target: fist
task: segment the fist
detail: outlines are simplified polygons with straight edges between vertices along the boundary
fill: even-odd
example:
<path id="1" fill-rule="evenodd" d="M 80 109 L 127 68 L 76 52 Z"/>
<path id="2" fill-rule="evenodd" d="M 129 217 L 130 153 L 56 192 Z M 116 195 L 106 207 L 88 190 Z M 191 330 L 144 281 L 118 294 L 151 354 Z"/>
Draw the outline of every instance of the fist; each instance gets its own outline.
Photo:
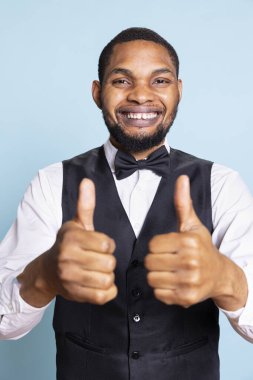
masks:
<path id="1" fill-rule="evenodd" d="M 114 270 L 116 265 L 116 261 L 113 253 L 115 249 L 115 244 L 113 240 L 104 234 L 94 231 L 93 217 L 95 206 L 95 187 L 92 181 L 88 179 L 83 179 L 80 185 L 77 206 L 77 210 L 75 218 L 69 222 L 65 223 L 59 231 L 54 245 L 49 252 L 51 262 L 53 270 L 52 282 L 55 289 L 55 293 L 60 295 L 69 300 L 81 302 L 88 302 L 101 305 L 115 298 L 117 294 L 117 289 L 114 283 Z"/>
<path id="2" fill-rule="evenodd" d="M 219 291 L 218 286 L 222 271 L 221 255 L 212 243 L 211 236 L 209 232 L 206 228 L 200 221 L 195 213 L 190 195 L 190 189 L 189 178 L 186 176 L 181 176 L 177 179 L 175 189 L 174 202 L 178 220 L 178 232 L 155 236 L 149 243 L 149 253 L 145 259 L 145 266 L 148 271 L 147 278 L 149 285 L 153 288 L 155 297 L 159 300 L 167 304 L 175 304 L 187 307 L 209 298 L 219 296 Z"/>

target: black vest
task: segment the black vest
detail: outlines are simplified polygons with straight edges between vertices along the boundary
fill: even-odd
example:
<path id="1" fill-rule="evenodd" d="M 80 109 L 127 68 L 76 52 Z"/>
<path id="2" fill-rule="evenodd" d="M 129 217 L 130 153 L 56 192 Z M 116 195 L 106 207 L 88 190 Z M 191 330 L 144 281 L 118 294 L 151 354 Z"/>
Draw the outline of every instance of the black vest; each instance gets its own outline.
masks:
<path id="1" fill-rule="evenodd" d="M 218 311 L 211 299 L 186 309 L 179 306 L 168 306 L 156 299 L 147 283 L 143 260 L 148 250 L 147 246 L 149 241 L 154 235 L 177 231 L 177 223 L 173 201 L 175 180 L 181 174 L 187 174 L 190 178 L 193 203 L 199 217 L 212 233 L 212 223 L 210 177 L 212 163 L 173 149 L 170 153 L 170 167 L 167 178 L 161 179 L 156 195 L 148 213 L 138 239 L 136 238 L 128 218 L 119 198 L 112 174 L 104 154 L 103 147 L 92 150 L 84 154 L 63 162 L 63 196 L 62 200 L 63 222 L 71 219 L 75 214 L 79 183 L 85 177 L 92 179 L 96 187 L 96 207 L 94 220 L 95 230 L 103 232 L 115 240 L 117 265 L 115 273 L 119 292 L 116 299 L 102 306 L 73 302 L 57 297 L 55 309 L 54 322 L 57 346 L 57 380 L 218 380 L 219 376 L 218 342 L 219 338 Z"/>

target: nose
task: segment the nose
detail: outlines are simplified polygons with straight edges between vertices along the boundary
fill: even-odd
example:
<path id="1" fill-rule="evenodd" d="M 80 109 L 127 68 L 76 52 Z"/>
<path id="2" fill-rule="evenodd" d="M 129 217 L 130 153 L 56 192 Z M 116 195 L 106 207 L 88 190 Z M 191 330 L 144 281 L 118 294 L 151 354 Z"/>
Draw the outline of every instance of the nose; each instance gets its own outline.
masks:
<path id="1" fill-rule="evenodd" d="M 154 100 L 154 94 L 148 85 L 140 84 L 136 84 L 130 91 L 127 98 L 129 102 L 134 102 L 139 104 L 143 104 L 147 102 L 153 102 Z"/>

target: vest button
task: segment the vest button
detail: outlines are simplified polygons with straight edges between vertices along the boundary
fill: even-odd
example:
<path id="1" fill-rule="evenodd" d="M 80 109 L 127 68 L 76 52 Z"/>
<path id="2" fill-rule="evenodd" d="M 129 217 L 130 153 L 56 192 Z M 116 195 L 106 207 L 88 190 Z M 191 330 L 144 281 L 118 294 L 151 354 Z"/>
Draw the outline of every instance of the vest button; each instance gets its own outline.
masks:
<path id="1" fill-rule="evenodd" d="M 136 298 L 141 296 L 141 290 L 138 288 L 134 288 L 131 293 L 132 293 L 133 296 L 136 297 Z"/>
<path id="2" fill-rule="evenodd" d="M 141 319 L 139 314 L 136 314 L 135 316 L 134 314 L 133 321 L 137 323 L 140 322 Z"/>
<path id="3" fill-rule="evenodd" d="M 133 351 L 131 355 L 132 358 L 136 360 L 139 359 L 140 355 L 141 354 L 137 351 Z"/>
<path id="4" fill-rule="evenodd" d="M 132 265 L 133 267 L 137 267 L 139 265 L 139 261 L 135 259 L 135 260 L 132 261 Z"/>

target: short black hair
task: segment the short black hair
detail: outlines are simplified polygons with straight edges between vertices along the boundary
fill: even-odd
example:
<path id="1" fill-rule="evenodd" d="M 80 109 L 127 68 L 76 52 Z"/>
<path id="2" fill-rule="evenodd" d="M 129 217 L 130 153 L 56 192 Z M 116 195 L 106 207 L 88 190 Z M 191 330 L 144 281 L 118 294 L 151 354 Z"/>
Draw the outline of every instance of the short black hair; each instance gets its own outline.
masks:
<path id="1" fill-rule="evenodd" d="M 173 63 L 175 67 L 177 78 L 179 73 L 179 61 L 178 56 L 173 46 L 157 33 L 152 30 L 147 28 L 137 27 L 132 27 L 122 31 L 111 40 L 104 48 L 101 53 L 99 58 L 98 69 L 98 75 L 101 85 L 103 82 L 106 66 L 110 63 L 111 54 L 112 56 L 114 45 L 137 40 L 153 41 L 152 42 L 162 45 L 166 48 Z"/>

